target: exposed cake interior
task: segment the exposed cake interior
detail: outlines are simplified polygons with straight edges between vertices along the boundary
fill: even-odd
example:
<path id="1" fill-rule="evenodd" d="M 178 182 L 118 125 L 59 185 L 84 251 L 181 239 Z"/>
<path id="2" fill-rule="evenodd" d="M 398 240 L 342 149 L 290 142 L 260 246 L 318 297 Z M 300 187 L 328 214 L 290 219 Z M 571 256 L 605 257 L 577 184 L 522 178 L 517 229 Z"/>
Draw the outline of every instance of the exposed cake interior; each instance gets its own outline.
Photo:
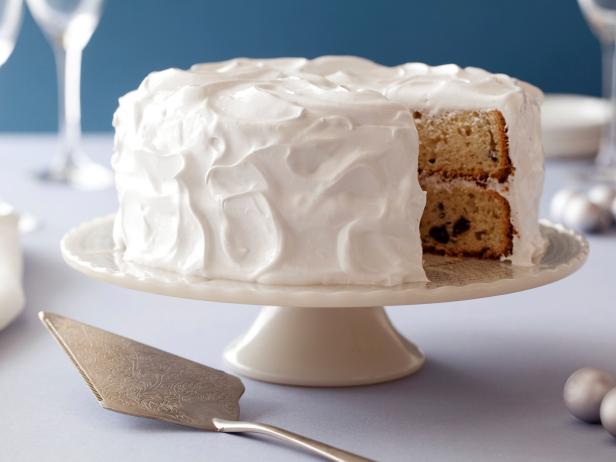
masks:
<path id="1" fill-rule="evenodd" d="M 438 174 L 444 177 L 468 177 L 478 180 L 496 179 L 502 182 L 506 180 L 512 170 L 511 162 L 508 153 L 505 121 L 501 113 L 495 109 L 488 111 L 470 111 L 448 112 L 434 116 L 423 115 L 415 110 L 413 114 L 420 139 L 419 158 L 419 172 L 425 174 Z"/>
<path id="2" fill-rule="evenodd" d="M 474 184 L 470 182 L 462 182 L 452 185 L 442 182 L 423 182 L 422 185 L 427 192 L 427 203 L 421 221 L 420 230 L 424 251 L 455 256 L 460 255 L 487 258 L 498 258 L 512 254 L 512 227 L 510 221 L 510 211 L 508 203 L 499 193 Z"/>
<path id="3" fill-rule="evenodd" d="M 453 256 L 471 256 L 485 258 L 499 258 L 511 255 L 513 246 L 513 229 L 509 204 L 498 191 L 506 188 L 509 177 L 514 172 L 509 157 L 505 120 L 498 110 L 483 111 L 469 111 L 447 112 L 432 116 L 425 115 L 417 111 L 413 113 L 419 136 L 419 171 L 422 188 L 427 192 L 427 204 L 421 220 L 420 229 L 424 251 Z"/>

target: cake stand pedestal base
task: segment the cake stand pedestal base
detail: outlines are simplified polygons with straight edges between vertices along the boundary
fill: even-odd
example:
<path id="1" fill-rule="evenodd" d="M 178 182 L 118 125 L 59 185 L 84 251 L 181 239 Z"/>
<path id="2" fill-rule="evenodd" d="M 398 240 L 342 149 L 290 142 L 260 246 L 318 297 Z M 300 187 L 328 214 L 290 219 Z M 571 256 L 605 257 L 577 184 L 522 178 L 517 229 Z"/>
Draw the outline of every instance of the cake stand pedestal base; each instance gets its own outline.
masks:
<path id="1" fill-rule="evenodd" d="M 314 386 L 349 386 L 370 384 L 388 381 L 411 374 L 421 367 L 425 358 L 419 348 L 398 333 L 390 321 L 383 307 L 317 308 L 308 308 L 265 306 L 249 330 L 225 351 L 225 358 L 233 370 L 247 377 L 269 382 L 291 385 Z"/>

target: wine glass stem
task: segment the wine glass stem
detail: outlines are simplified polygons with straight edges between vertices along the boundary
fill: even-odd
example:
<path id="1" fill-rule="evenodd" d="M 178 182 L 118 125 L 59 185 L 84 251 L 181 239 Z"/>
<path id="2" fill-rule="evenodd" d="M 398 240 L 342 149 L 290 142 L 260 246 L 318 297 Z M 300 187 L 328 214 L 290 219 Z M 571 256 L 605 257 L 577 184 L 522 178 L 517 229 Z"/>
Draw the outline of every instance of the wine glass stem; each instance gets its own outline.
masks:
<path id="1" fill-rule="evenodd" d="M 67 48 L 57 45 L 54 48 L 58 79 L 58 112 L 59 130 L 61 151 L 58 168 L 67 169 L 76 164 L 79 155 L 81 138 L 80 91 L 80 81 L 82 49 Z"/>
<path id="2" fill-rule="evenodd" d="M 614 45 L 609 42 L 601 41 L 602 61 L 602 95 L 605 100 L 610 100 L 612 92 L 611 90 L 612 84 L 612 73 L 613 61 Z"/>
<path id="3" fill-rule="evenodd" d="M 616 54 L 614 53 L 615 43 L 603 44 L 602 56 L 603 62 L 603 97 L 610 100 L 610 107 L 613 115 L 616 115 Z M 609 123 L 604 129 L 601 145 L 596 162 L 599 166 L 616 168 L 616 117 L 612 116 Z"/>

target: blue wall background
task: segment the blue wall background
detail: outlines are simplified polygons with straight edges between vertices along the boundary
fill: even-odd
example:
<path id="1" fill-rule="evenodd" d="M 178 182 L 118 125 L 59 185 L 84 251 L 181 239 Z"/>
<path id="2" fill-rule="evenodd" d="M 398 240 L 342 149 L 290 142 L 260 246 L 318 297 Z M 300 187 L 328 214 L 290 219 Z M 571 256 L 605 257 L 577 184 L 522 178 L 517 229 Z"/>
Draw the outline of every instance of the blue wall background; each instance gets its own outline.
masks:
<path id="1" fill-rule="evenodd" d="M 186 67 L 196 62 L 219 60 L 237 56 L 266 57 L 295 55 L 312 57 L 324 54 L 356 54 L 390 65 L 408 61 L 421 61 L 433 64 L 453 62 L 508 73 L 536 84 L 548 92 L 600 93 L 600 52 L 598 44 L 582 18 L 575 0 L 188 0 L 108 0 L 100 24 L 84 54 L 82 77 L 82 117 L 84 131 L 109 131 L 118 97 L 137 86 L 148 72 L 169 67 Z M 55 68 L 50 47 L 27 11 L 14 54 L 0 71 L 0 131 L 54 131 L 57 125 Z"/>

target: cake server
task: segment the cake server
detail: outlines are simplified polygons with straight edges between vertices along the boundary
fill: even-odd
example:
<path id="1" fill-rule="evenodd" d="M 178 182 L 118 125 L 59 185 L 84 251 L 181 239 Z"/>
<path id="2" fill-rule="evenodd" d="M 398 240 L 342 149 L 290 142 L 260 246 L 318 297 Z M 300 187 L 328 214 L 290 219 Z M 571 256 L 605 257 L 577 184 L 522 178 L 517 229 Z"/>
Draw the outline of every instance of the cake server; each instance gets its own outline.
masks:
<path id="1" fill-rule="evenodd" d="M 232 433 L 251 432 L 265 435 L 294 444 L 330 460 L 342 462 L 365 462 L 371 460 L 271 425 L 239 421 L 239 400 L 245 389 L 240 378 L 140 343 L 135 341 L 53 313 L 40 312 L 39 317 L 45 326 L 66 352 L 103 408 L 131 415 L 161 420 L 209 431 Z"/>

